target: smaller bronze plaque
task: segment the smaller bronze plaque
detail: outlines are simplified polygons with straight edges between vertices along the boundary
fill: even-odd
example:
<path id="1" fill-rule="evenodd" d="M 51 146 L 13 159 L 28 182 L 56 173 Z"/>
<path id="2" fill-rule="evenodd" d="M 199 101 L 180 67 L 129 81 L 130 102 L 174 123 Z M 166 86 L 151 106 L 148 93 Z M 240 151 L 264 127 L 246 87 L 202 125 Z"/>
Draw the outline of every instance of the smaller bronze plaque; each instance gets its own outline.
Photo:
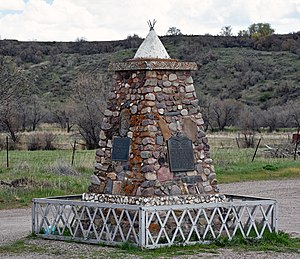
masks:
<path id="1" fill-rule="evenodd" d="M 194 157 L 192 145 L 192 141 L 188 138 L 185 136 L 176 136 L 170 138 L 167 143 L 168 147 L 168 151 L 170 170 L 174 172 L 191 171 L 195 170 L 194 169 Z"/>
<path id="2" fill-rule="evenodd" d="M 126 137 L 123 138 L 119 137 L 114 137 L 113 141 L 112 152 L 112 160 L 115 161 L 128 161 L 129 152 L 130 144 L 130 138 Z"/>

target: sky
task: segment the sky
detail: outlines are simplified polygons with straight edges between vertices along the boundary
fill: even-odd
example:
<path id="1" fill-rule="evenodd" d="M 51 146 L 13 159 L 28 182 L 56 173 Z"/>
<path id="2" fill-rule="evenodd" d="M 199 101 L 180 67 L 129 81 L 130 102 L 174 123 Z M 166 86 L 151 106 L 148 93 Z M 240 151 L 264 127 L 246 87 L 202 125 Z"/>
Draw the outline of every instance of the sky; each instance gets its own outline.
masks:
<path id="1" fill-rule="evenodd" d="M 231 26 L 234 35 L 240 30 L 244 30 L 254 23 L 270 23 L 276 34 L 283 34 L 300 31 L 300 0 L 0 0 L 0 39 L 16 39 L 22 41 L 74 41 L 79 38 L 83 38 L 89 41 L 123 40 L 130 35 L 136 34 L 143 38 L 147 35 L 149 29 L 147 24 L 147 20 L 157 20 L 155 27 L 156 33 L 161 36 L 165 35 L 170 27 L 177 27 L 183 34 L 192 35 L 203 35 L 208 33 L 214 35 L 220 34 L 222 26 Z"/>

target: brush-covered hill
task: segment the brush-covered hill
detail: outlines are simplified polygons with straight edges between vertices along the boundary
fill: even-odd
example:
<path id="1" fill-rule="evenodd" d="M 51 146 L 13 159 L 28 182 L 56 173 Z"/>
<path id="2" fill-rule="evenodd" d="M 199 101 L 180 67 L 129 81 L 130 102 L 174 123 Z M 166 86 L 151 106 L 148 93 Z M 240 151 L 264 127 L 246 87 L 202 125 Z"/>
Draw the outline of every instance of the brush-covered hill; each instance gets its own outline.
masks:
<path id="1" fill-rule="evenodd" d="M 300 32 L 286 35 L 273 35 L 256 40 L 247 37 L 203 36 L 193 36 L 181 35 L 160 37 L 163 43 L 172 58 L 176 58 L 181 61 L 195 61 L 198 65 L 199 69 L 193 76 L 199 99 L 205 96 L 217 97 L 221 99 L 232 98 L 248 104 L 268 108 L 274 105 L 281 105 L 290 100 L 297 100 L 300 96 Z M 0 40 L 0 59 L 1 71 L 5 67 L 15 67 L 23 70 L 32 76 L 30 84 L 31 94 L 35 94 L 48 102 L 66 102 L 72 94 L 72 86 L 80 72 L 97 73 L 103 73 L 107 85 L 111 82 L 107 69 L 110 62 L 123 61 L 132 57 L 143 40 L 136 36 L 130 36 L 126 39 L 119 41 L 93 42 L 82 41 L 72 42 L 23 42 L 12 40 Z"/>

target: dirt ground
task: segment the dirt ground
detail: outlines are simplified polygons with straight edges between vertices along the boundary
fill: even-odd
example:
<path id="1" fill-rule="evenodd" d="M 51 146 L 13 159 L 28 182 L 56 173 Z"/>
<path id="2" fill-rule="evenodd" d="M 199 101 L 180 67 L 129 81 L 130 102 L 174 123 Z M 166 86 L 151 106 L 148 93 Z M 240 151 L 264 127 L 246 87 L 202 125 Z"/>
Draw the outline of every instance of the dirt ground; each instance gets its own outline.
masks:
<path id="1" fill-rule="evenodd" d="M 279 229 L 289 233 L 293 236 L 300 236 L 300 180 L 279 180 L 271 181 L 249 182 L 225 184 L 220 185 L 220 189 L 221 193 L 234 194 L 238 194 L 276 199 L 279 204 Z M 109 251 L 114 251 L 114 248 L 103 247 L 55 241 L 39 240 L 25 240 L 29 244 L 36 244 L 43 246 L 59 248 L 67 253 L 61 255 L 31 254 L 12 254 L 0 255 L 1 258 L 108 258 Z M 31 208 L 23 209 L 0 210 L 0 241 L 1 245 L 8 244 L 25 237 L 31 233 Z M 206 253 L 199 255 L 187 256 L 183 258 L 202 258 L 203 255 L 206 258 L 286 258 L 299 258 L 299 254 L 286 253 L 246 252 L 220 249 L 218 255 Z M 126 258 L 125 254 L 121 257 Z"/>

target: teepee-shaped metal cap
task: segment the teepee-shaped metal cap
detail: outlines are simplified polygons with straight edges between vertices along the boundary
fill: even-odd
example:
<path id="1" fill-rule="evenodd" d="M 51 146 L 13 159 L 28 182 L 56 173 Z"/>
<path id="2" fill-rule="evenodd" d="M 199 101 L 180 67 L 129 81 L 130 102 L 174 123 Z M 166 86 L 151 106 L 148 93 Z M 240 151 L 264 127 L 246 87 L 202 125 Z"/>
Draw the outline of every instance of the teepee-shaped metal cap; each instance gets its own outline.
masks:
<path id="1" fill-rule="evenodd" d="M 161 41 L 160 40 L 154 30 L 154 26 L 156 22 L 155 19 L 152 24 L 149 20 L 148 23 L 150 30 L 147 36 L 138 49 L 134 57 L 134 59 L 170 59 L 170 57 Z"/>

